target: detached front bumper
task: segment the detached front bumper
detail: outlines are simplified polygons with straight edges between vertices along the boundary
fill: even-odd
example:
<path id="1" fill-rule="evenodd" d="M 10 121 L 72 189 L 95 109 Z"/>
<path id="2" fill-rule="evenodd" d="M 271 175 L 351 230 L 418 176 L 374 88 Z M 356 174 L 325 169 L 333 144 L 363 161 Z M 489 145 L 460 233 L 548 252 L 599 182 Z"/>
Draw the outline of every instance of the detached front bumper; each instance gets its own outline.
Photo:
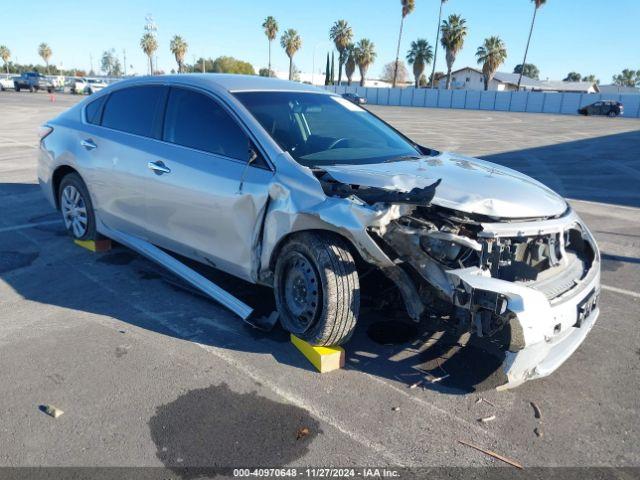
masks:
<path id="1" fill-rule="evenodd" d="M 447 271 L 449 277 L 468 292 L 479 291 L 493 293 L 498 298 L 507 300 L 505 313 L 511 316 L 507 329 L 511 346 L 506 352 L 506 357 L 502 367 L 507 378 L 507 383 L 497 388 L 502 389 L 513 388 L 528 380 L 547 376 L 556 370 L 571 356 L 584 340 L 598 318 L 599 310 L 597 303 L 600 289 L 600 263 L 596 261 L 582 282 L 561 296 L 552 300 L 547 299 L 544 294 L 530 287 L 485 276 L 479 269 L 468 269 Z"/>

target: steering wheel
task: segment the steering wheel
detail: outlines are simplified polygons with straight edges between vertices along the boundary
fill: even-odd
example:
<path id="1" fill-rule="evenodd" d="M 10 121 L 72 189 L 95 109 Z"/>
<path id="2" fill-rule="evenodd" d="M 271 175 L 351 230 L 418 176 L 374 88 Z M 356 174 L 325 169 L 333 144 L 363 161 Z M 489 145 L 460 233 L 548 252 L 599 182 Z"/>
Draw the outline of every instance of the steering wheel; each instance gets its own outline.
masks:
<path id="1" fill-rule="evenodd" d="M 327 149 L 330 150 L 336 148 L 341 142 L 345 142 L 348 141 L 348 138 L 342 137 L 335 140 L 329 145 Z"/>

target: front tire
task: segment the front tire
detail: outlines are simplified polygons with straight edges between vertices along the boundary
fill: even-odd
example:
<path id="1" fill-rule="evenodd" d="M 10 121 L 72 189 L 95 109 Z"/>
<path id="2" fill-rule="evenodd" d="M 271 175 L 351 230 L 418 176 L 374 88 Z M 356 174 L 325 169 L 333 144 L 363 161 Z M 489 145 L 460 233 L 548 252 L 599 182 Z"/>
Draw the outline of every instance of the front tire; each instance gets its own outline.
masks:
<path id="1" fill-rule="evenodd" d="M 70 173 L 63 178 L 58 189 L 58 196 L 60 209 L 67 232 L 76 240 L 96 240 L 97 238 L 95 215 L 88 189 L 79 175 L 75 173 Z"/>
<path id="2" fill-rule="evenodd" d="M 296 235 L 285 244 L 279 254 L 275 269 L 274 292 L 281 325 L 288 331 L 300 338 L 314 345 L 339 345 L 348 341 L 354 330 L 359 312 L 360 302 L 360 288 L 355 262 L 345 241 L 336 235 L 329 233 L 305 232 Z"/>

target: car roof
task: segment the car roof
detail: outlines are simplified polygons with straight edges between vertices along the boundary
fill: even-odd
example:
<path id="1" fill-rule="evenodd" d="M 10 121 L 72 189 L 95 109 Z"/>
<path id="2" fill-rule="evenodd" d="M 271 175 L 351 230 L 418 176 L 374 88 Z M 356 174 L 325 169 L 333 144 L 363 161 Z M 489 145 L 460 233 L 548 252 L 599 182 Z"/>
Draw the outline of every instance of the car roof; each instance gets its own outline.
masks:
<path id="1" fill-rule="evenodd" d="M 205 88 L 212 87 L 215 89 L 222 89 L 229 92 L 252 91 L 294 91 L 331 94 L 328 91 L 309 85 L 296 82 L 254 75 L 202 73 L 195 74 L 186 74 L 151 76 L 136 77 L 115 83 L 119 86 L 132 85 L 147 83 L 167 83 L 186 84 Z"/>

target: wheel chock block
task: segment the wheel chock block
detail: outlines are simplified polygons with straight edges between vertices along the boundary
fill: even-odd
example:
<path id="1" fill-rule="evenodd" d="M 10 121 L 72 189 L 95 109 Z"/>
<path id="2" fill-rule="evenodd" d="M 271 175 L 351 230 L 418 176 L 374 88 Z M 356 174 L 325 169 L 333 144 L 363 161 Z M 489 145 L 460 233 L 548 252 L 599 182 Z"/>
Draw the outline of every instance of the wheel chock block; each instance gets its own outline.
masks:
<path id="1" fill-rule="evenodd" d="M 313 365 L 320 373 L 332 371 L 344 367 L 345 361 L 345 350 L 341 347 L 333 347 L 313 346 L 306 342 L 291 334 L 290 340 L 298 349 Z"/>
<path id="2" fill-rule="evenodd" d="M 79 240 L 75 239 L 74 243 L 93 252 L 103 252 L 107 251 L 111 249 L 111 239 L 89 240 Z"/>

